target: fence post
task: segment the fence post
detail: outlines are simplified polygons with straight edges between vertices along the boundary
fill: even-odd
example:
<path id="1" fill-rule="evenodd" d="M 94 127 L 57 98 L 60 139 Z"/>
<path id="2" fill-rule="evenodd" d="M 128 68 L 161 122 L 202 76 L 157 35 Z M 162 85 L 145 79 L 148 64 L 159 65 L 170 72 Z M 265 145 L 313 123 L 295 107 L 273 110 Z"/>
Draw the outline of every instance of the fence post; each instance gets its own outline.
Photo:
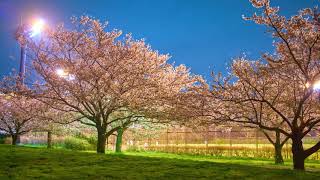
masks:
<path id="1" fill-rule="evenodd" d="M 205 144 L 206 154 L 208 154 L 208 150 L 209 136 L 209 126 L 207 126 L 206 131 L 205 140 Z"/>
<path id="2" fill-rule="evenodd" d="M 213 135 L 214 144 L 216 144 L 217 132 L 217 130 L 215 126 L 214 128 L 214 137 Z M 220 133 L 220 135 L 221 135 L 221 134 Z"/>
<path id="3" fill-rule="evenodd" d="M 167 126 L 166 137 L 166 147 L 168 147 L 168 135 L 169 131 L 168 133 L 168 128 Z"/>
<path id="4" fill-rule="evenodd" d="M 179 132 L 178 133 L 176 129 L 174 134 L 174 137 L 175 137 L 175 143 L 177 145 L 179 144 Z M 180 131 L 180 130 L 179 131 Z"/>
<path id="5" fill-rule="evenodd" d="M 287 159 L 290 159 L 289 155 L 288 142 L 286 142 L 286 153 Z"/>
<path id="6" fill-rule="evenodd" d="M 229 156 L 232 156 L 232 142 L 231 131 L 233 130 L 229 130 Z"/>
<path id="7" fill-rule="evenodd" d="M 256 147 L 256 152 L 258 155 L 258 147 L 259 149 L 258 145 L 259 146 L 258 142 L 259 138 L 258 140 L 259 136 L 258 138 L 258 132 L 259 132 L 257 128 L 255 135 Z"/>
<path id="8" fill-rule="evenodd" d="M 185 127 L 184 128 L 184 140 L 185 148 L 187 145 L 187 131 Z"/>

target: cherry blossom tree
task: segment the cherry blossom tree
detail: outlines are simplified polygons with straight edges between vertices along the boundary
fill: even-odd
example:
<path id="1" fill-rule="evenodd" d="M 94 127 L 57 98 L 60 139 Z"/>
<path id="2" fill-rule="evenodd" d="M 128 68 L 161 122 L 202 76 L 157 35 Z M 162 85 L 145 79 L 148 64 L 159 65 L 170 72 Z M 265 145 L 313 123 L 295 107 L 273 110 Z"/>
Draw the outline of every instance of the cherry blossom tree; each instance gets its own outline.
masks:
<path id="1" fill-rule="evenodd" d="M 109 32 L 105 31 L 107 25 L 88 17 L 81 17 L 80 19 L 72 18 L 73 28 L 69 30 L 62 25 L 47 33 L 46 37 L 39 42 L 26 39 L 33 61 L 34 68 L 41 78 L 40 82 L 34 85 L 34 97 L 56 110 L 74 115 L 72 121 L 77 121 L 96 128 L 98 136 L 97 153 L 104 153 L 106 138 L 118 130 L 129 125 L 141 117 L 145 116 L 163 120 L 167 118 L 166 112 L 175 107 L 172 101 L 178 94 L 188 90 L 200 77 L 190 75 L 189 70 L 183 65 L 175 67 L 168 63 L 169 56 L 160 54 L 152 49 L 142 40 L 134 40 L 129 34 L 122 38 L 121 31 L 115 30 Z M 123 111 L 131 113 L 120 113 Z"/>
<path id="2" fill-rule="evenodd" d="M 284 133 L 284 131 L 288 131 L 288 129 L 281 117 L 274 113 L 272 109 L 262 101 L 258 100 L 260 96 L 271 100 L 273 105 L 278 102 L 274 100 L 285 91 L 286 84 L 281 84 L 281 82 L 275 74 L 269 70 L 267 66 L 258 61 L 251 61 L 251 62 L 241 58 L 242 59 L 235 60 L 232 65 L 232 75 L 227 78 L 223 78 L 222 76 L 215 76 L 212 91 L 212 97 L 221 102 L 212 105 L 215 110 L 211 110 L 211 116 L 214 120 L 224 124 L 234 125 L 235 124 L 241 124 L 246 127 L 260 129 L 274 147 L 275 149 L 275 164 L 283 164 L 283 158 L 281 152 L 283 146 L 289 138 L 288 133 Z"/>
<path id="3" fill-rule="evenodd" d="M 29 98 L 24 96 L 13 94 L 0 94 L 0 130 L 3 131 L 12 137 L 12 145 L 16 145 L 18 140 L 20 136 L 29 132 L 37 128 L 41 127 L 41 123 L 40 118 L 36 115 L 40 112 L 44 110 L 42 103 L 34 99 Z"/>
<path id="4" fill-rule="evenodd" d="M 226 114 L 233 113 L 230 120 L 242 123 L 247 123 L 254 124 L 260 128 L 281 133 L 291 139 L 294 169 L 305 170 L 304 163 L 305 159 L 320 149 L 320 142 L 309 148 L 305 149 L 303 146 L 303 139 L 310 131 L 318 126 L 320 122 L 319 111 L 319 99 L 318 84 L 320 72 L 319 66 L 320 52 L 319 54 L 320 46 L 319 15 L 316 8 L 314 9 L 307 8 L 302 10 L 297 14 L 288 19 L 284 16 L 278 15 L 279 8 L 271 7 L 269 0 L 251 0 L 252 4 L 261 11 L 261 15 L 255 14 L 251 17 L 244 19 L 253 21 L 258 24 L 262 24 L 268 27 L 268 32 L 271 32 L 276 50 L 275 54 L 263 54 L 263 61 L 250 62 L 244 60 L 240 60 L 233 63 L 232 72 L 233 80 L 226 81 L 222 80 L 213 87 L 222 93 L 217 99 L 230 102 L 224 105 L 226 111 L 221 114 Z M 252 108 L 259 113 L 248 113 Z"/>
<path id="5" fill-rule="evenodd" d="M 72 128 L 73 124 L 74 115 L 72 114 L 68 114 L 64 112 L 55 110 L 55 109 L 48 107 L 47 107 L 46 111 L 37 114 L 37 115 L 41 121 L 42 124 L 40 128 L 37 129 L 40 131 L 47 132 L 47 149 L 51 149 L 53 145 L 53 135 L 62 131 L 67 128 L 70 129 Z"/>

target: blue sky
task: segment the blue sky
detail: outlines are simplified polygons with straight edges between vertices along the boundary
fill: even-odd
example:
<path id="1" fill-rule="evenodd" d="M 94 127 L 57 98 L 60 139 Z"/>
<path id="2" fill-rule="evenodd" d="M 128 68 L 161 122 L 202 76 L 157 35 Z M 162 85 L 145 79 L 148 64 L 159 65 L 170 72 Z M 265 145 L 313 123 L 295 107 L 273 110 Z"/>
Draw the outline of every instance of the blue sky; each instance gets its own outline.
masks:
<path id="1" fill-rule="evenodd" d="M 247 0 L 132 0 L 0 0 L 0 76 L 6 75 L 14 68 L 18 69 L 19 59 L 19 47 L 14 38 L 14 32 L 20 21 L 20 16 L 25 20 L 37 17 L 43 17 L 50 25 L 54 25 L 60 22 L 68 23 L 69 18 L 74 15 L 78 16 L 86 14 L 102 20 L 108 20 L 110 29 L 116 28 L 121 30 L 125 33 L 131 32 L 136 39 L 145 38 L 152 48 L 158 50 L 162 53 L 169 53 L 172 57 L 170 61 L 179 64 L 185 64 L 192 69 L 192 72 L 209 77 L 211 70 L 225 72 L 226 64 L 230 62 L 232 58 L 240 56 L 245 53 L 252 58 L 258 58 L 264 51 L 272 51 L 272 40 L 269 35 L 265 33 L 266 29 L 264 27 L 242 20 L 241 15 L 251 15 L 255 10 Z M 281 13 L 288 16 L 294 14 L 300 9 L 306 7 L 312 7 L 320 4 L 318 0 L 272 0 L 272 4 L 280 7 Z"/>

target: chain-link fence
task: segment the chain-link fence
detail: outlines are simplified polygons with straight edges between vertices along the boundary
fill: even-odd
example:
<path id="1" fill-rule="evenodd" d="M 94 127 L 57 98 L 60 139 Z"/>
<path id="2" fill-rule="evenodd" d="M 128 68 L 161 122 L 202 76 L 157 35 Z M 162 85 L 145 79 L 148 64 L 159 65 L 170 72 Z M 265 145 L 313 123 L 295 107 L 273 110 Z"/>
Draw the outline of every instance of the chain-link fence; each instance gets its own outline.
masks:
<path id="1" fill-rule="evenodd" d="M 203 155 L 235 157 L 247 157 L 272 159 L 274 156 L 274 148 L 273 146 L 262 132 L 258 130 L 252 129 L 223 130 L 209 129 L 201 131 L 192 131 L 191 129 L 183 128 L 159 130 L 155 131 L 151 130 L 135 129 L 130 129 L 125 132 L 123 138 L 123 150 L 141 150 L 173 153 L 182 154 Z M 21 138 L 21 143 L 26 144 L 46 144 L 47 140 L 47 132 L 34 132 L 26 135 Z M 283 145 L 282 154 L 284 159 L 291 159 L 292 157 L 290 139 Z M 320 140 L 318 136 L 309 136 L 304 138 L 304 147 L 306 148 L 310 147 Z M 110 150 L 114 150 L 116 138 L 116 135 L 111 135 L 107 141 L 107 148 Z M 65 137 L 61 135 L 53 135 L 53 144 L 63 144 Z M 311 159 L 320 160 L 320 153 L 319 151 L 308 158 Z M 274 135 L 270 134 L 270 138 L 274 139 Z"/>
<path id="2" fill-rule="evenodd" d="M 227 131 L 221 130 L 192 131 L 188 129 L 168 129 L 159 133 L 157 137 L 144 138 L 134 137 L 126 137 L 126 149 L 133 149 L 153 151 L 174 153 L 181 154 L 204 155 L 236 157 L 244 157 L 263 158 L 272 159 L 274 156 L 274 146 L 269 142 L 264 133 L 258 130 L 251 129 L 239 130 L 231 130 Z M 283 145 L 282 154 L 284 159 L 292 159 L 291 146 L 291 141 L 289 140 Z M 304 139 L 304 147 L 307 148 L 315 144 L 320 139 L 315 136 L 309 136 Z M 320 159 L 320 152 L 318 152 L 309 157 L 309 159 Z M 275 138 L 273 134 L 269 134 L 272 139 Z M 285 139 L 282 136 L 281 140 Z"/>

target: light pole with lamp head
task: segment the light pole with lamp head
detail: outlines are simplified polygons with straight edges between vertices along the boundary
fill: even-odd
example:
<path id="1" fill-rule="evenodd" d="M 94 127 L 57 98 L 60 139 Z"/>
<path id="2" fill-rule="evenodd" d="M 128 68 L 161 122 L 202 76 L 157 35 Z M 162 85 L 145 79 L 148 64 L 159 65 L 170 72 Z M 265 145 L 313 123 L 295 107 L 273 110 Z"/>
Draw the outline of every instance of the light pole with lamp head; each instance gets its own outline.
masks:
<path id="1" fill-rule="evenodd" d="M 26 51 L 27 49 L 26 38 L 31 38 L 41 33 L 44 27 L 44 21 L 41 19 L 39 19 L 35 21 L 30 25 L 23 24 L 21 23 L 16 32 L 16 38 L 18 41 L 20 45 L 20 60 L 19 75 L 18 88 L 22 87 L 24 85 L 24 81 L 26 65 Z M 20 136 L 18 136 L 17 139 L 17 144 L 21 143 L 20 142 Z"/>
<path id="2" fill-rule="evenodd" d="M 17 30 L 16 34 L 16 38 L 19 42 L 21 50 L 20 51 L 20 60 L 19 77 L 19 81 L 20 85 L 24 85 L 24 81 L 26 62 L 26 53 L 27 47 L 26 42 L 26 38 L 31 38 L 39 34 L 43 31 L 45 23 L 44 22 L 42 19 L 37 19 L 30 25 L 23 24 L 21 23 Z"/>

